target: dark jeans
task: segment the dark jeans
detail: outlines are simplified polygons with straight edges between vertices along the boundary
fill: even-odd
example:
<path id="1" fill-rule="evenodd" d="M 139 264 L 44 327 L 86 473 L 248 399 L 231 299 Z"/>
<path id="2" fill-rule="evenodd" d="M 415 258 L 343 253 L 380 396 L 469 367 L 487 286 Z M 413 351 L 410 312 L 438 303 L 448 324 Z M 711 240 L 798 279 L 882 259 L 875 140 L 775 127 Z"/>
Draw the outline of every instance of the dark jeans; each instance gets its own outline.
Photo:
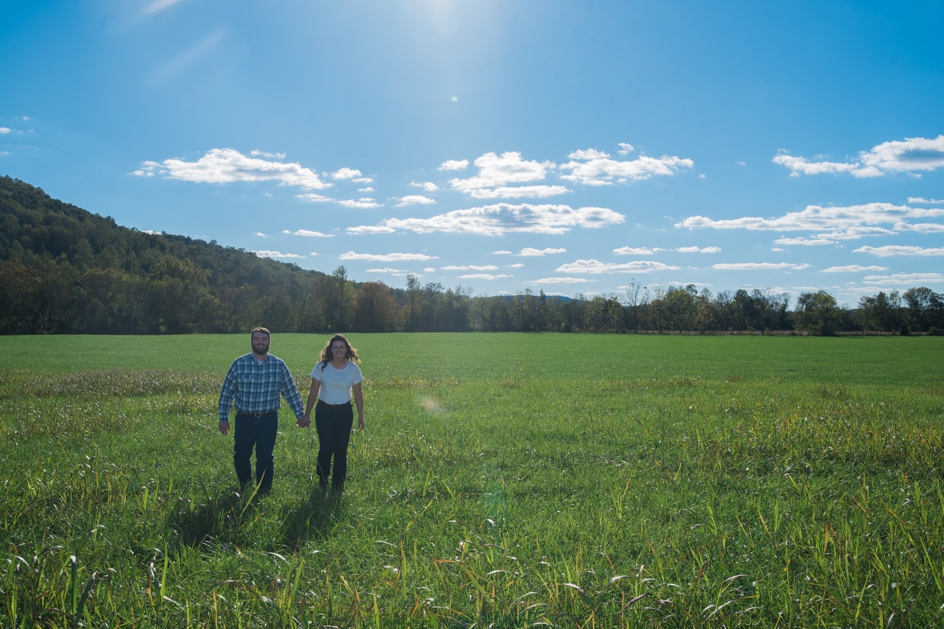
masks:
<path id="1" fill-rule="evenodd" d="M 239 482 L 244 487 L 252 481 L 250 458 L 254 447 L 256 452 L 256 482 L 261 493 L 267 493 L 271 488 L 274 470 L 274 460 L 273 451 L 277 435 L 278 415 L 277 411 L 256 417 L 239 413 L 235 414 L 234 439 L 234 465 Z"/>
<path id="2" fill-rule="evenodd" d="M 353 422 L 353 409 L 351 404 L 336 406 L 331 406 L 319 401 L 315 410 L 315 422 L 319 438 L 319 448 L 316 471 L 321 485 L 327 485 L 332 456 L 334 457 L 332 484 L 335 489 L 343 489 L 347 471 L 347 453 Z"/>

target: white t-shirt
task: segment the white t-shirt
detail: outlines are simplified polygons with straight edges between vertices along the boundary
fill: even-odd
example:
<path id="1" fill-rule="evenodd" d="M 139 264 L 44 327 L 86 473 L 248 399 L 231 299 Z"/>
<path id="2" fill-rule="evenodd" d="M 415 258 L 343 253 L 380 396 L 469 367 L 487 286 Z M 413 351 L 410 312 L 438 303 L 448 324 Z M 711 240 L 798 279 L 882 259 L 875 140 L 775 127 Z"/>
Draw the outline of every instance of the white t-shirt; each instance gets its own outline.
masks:
<path id="1" fill-rule="evenodd" d="M 344 404 L 350 401 L 352 396 L 351 391 L 352 386 L 363 381 L 363 377 L 359 368 L 355 363 L 348 361 L 346 366 L 340 370 L 333 367 L 329 362 L 326 366 L 320 360 L 313 369 L 311 376 L 321 383 L 318 399 L 328 404 Z"/>

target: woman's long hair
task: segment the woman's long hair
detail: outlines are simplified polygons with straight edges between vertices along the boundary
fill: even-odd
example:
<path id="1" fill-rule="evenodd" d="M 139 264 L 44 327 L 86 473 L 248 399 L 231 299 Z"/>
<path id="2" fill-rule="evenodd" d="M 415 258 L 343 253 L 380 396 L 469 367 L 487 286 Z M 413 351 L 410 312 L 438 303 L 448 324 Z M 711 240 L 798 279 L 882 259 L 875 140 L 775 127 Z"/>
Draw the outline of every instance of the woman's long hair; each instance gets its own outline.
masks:
<path id="1" fill-rule="evenodd" d="M 352 346 L 343 334 L 335 334 L 329 341 L 322 351 L 321 354 L 322 369 L 324 369 L 333 357 L 331 350 L 332 345 L 336 341 L 344 341 L 346 348 L 346 353 L 345 357 L 348 361 L 361 362 L 355 348 Z"/>

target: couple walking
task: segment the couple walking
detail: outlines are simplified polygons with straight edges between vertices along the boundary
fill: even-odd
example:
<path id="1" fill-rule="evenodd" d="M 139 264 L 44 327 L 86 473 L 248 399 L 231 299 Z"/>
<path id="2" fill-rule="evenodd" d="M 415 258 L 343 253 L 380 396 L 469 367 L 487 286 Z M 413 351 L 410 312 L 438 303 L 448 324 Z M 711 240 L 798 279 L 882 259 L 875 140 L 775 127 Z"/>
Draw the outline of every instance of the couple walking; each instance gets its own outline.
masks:
<path id="1" fill-rule="evenodd" d="M 270 492 L 274 472 L 273 453 L 278 427 L 278 410 L 283 396 L 296 415 L 298 427 L 307 428 L 311 423 L 311 412 L 315 402 L 315 423 L 319 439 L 319 448 L 316 471 L 321 488 L 327 488 L 332 457 L 334 462 L 331 480 L 333 489 L 342 492 L 347 470 L 347 451 L 353 423 L 352 394 L 358 410 L 358 430 L 365 429 L 361 383 L 364 378 L 355 362 L 360 358 L 343 334 L 335 334 L 322 351 L 319 362 L 313 368 L 311 387 L 304 413 L 300 394 L 284 362 L 269 353 L 270 331 L 260 327 L 251 331 L 252 352 L 235 359 L 224 381 L 219 400 L 219 430 L 224 435 L 229 434 L 229 411 L 234 401 L 236 409 L 234 432 L 234 465 L 239 482 L 245 488 L 253 478 L 250 459 L 254 447 L 256 452 L 256 484 L 261 495 Z"/>

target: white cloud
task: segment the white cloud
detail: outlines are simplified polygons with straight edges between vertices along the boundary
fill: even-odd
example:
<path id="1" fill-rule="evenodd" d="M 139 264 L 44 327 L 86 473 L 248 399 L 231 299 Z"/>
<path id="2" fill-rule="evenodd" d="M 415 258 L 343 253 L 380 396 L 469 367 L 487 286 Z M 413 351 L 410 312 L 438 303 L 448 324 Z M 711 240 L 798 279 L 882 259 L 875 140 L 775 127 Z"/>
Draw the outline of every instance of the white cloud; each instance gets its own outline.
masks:
<path id="1" fill-rule="evenodd" d="M 7 134 L 11 132 L 11 129 L 6 127 L 0 127 L 0 135 L 5 134 Z"/>
<path id="2" fill-rule="evenodd" d="M 356 208 L 375 208 L 383 206 L 372 198 L 362 198 L 357 200 L 340 200 L 336 202 L 343 207 Z"/>
<path id="3" fill-rule="evenodd" d="M 233 149 L 225 148 L 210 150 L 196 162 L 187 162 L 181 159 L 166 159 L 161 164 L 147 160 L 141 170 L 145 173 L 157 171 L 171 178 L 196 183 L 219 183 L 275 181 L 282 185 L 298 186 L 309 189 L 324 189 L 332 185 L 321 181 L 315 172 L 296 163 L 275 162 L 246 156 Z"/>
<path id="4" fill-rule="evenodd" d="M 722 250 L 718 247 L 708 247 L 700 248 L 696 246 L 689 247 L 680 247 L 675 250 L 683 253 L 716 253 Z"/>
<path id="5" fill-rule="evenodd" d="M 470 274 L 460 275 L 458 279 L 479 279 L 488 280 L 503 279 L 513 277 L 512 275 L 501 274 L 497 275 L 480 273 L 478 274 Z"/>
<path id="6" fill-rule="evenodd" d="M 447 160 L 441 164 L 438 168 L 438 170 L 462 170 L 468 167 L 469 163 L 468 160 Z"/>
<path id="7" fill-rule="evenodd" d="M 413 187 L 422 188 L 426 192 L 436 192 L 439 188 L 435 183 L 429 182 L 420 182 L 412 181 L 410 185 Z"/>
<path id="8" fill-rule="evenodd" d="M 313 256 L 317 256 L 320 254 L 317 252 L 310 252 L 309 256 L 310 255 Z"/>
<path id="9" fill-rule="evenodd" d="M 625 216 L 606 208 L 583 207 L 575 210 L 565 205 L 536 205 L 526 204 L 516 205 L 501 203 L 498 204 L 453 211 L 428 218 L 386 219 L 379 226 L 418 233 L 469 233 L 490 236 L 498 236 L 513 232 L 520 233 L 563 234 L 578 226 L 589 229 L 622 223 Z"/>
<path id="10" fill-rule="evenodd" d="M 254 232 L 253 235 L 259 237 L 267 238 L 268 236 L 265 234 L 261 232 Z"/>
<path id="11" fill-rule="evenodd" d="M 679 270 L 679 267 L 652 261 L 634 261 L 620 264 L 600 262 L 594 259 L 580 260 L 560 266 L 555 270 L 565 273 L 588 273 L 592 274 L 609 273 L 647 273 L 657 271 Z"/>
<path id="12" fill-rule="evenodd" d="M 810 264 L 773 263 L 724 263 L 720 264 L 714 264 L 711 268 L 718 270 L 802 270 L 810 267 Z"/>
<path id="13" fill-rule="evenodd" d="M 574 284 L 592 282 L 597 281 L 592 279 L 571 277 L 551 277 L 547 278 L 543 278 L 531 281 L 531 283 L 538 284 Z"/>
<path id="14" fill-rule="evenodd" d="M 819 246 L 826 245 L 838 244 L 838 241 L 825 238 L 813 238 L 797 237 L 789 238 L 783 237 L 777 239 L 774 244 L 785 245 Z"/>
<path id="15" fill-rule="evenodd" d="M 517 255 L 525 257 L 541 257 L 541 256 L 557 254 L 566 252 L 566 249 L 562 248 L 547 248 L 543 249 L 527 248 L 523 248 Z"/>
<path id="16" fill-rule="evenodd" d="M 632 144 L 626 143 L 620 143 L 617 145 L 621 148 L 616 152 L 621 155 L 625 155 L 635 150 Z"/>
<path id="17" fill-rule="evenodd" d="M 885 285 L 908 284 L 913 285 L 931 283 L 944 283 L 944 276 L 940 273 L 901 273 L 885 276 L 866 276 L 863 280 L 867 284 Z"/>
<path id="18" fill-rule="evenodd" d="M 925 248 L 918 246 L 886 245 L 887 246 L 877 247 L 864 246 L 852 251 L 855 253 L 866 253 L 880 257 L 901 256 L 944 256 L 944 247 L 936 248 Z"/>
<path id="19" fill-rule="evenodd" d="M 493 255 L 509 255 L 513 252 L 505 250 L 504 250 L 493 251 Z"/>
<path id="20" fill-rule="evenodd" d="M 514 269 L 519 268 L 523 268 L 525 265 L 522 263 L 514 263 L 516 264 L 505 265 L 506 268 L 512 268 Z"/>
<path id="21" fill-rule="evenodd" d="M 477 271 L 485 271 L 498 270 L 498 267 L 494 265 L 485 265 L 481 266 L 469 265 L 450 265 L 448 266 L 441 267 L 441 270 L 458 271 L 472 270 Z"/>
<path id="22" fill-rule="evenodd" d="M 509 186 L 509 184 L 520 184 L 541 181 L 546 178 L 548 170 L 554 168 L 554 163 L 522 160 L 520 152 L 506 152 L 500 155 L 490 152 L 478 157 L 474 163 L 478 168 L 478 174 L 470 178 L 449 180 L 452 188 L 468 194 L 474 198 L 486 199 L 497 198 L 518 198 L 523 197 L 544 198 L 569 191 L 564 186 L 533 185 L 527 186 Z"/>
<path id="23" fill-rule="evenodd" d="M 884 271 L 888 269 L 888 267 L 876 266 L 847 265 L 845 266 L 835 266 L 823 269 L 819 272 L 828 273 L 851 272 L 878 271 Z"/>
<path id="24" fill-rule="evenodd" d="M 363 176 L 360 170 L 344 167 L 331 174 L 331 177 L 336 180 L 358 179 L 363 177 Z"/>
<path id="25" fill-rule="evenodd" d="M 612 250 L 615 255 L 651 255 L 661 251 L 665 251 L 665 249 L 643 247 L 635 248 L 626 246 Z"/>
<path id="26" fill-rule="evenodd" d="M 303 194 L 296 195 L 296 198 L 318 203 L 325 202 L 332 202 L 336 200 L 319 194 L 313 193 L 307 193 Z"/>
<path id="27" fill-rule="evenodd" d="M 427 267 L 422 270 L 426 273 L 432 273 L 436 271 L 436 269 L 432 267 Z"/>
<path id="28" fill-rule="evenodd" d="M 674 175 L 681 168 L 693 168 L 693 160 L 669 156 L 658 158 L 642 156 L 630 161 L 613 160 L 607 153 L 593 149 L 586 149 L 572 152 L 568 157 L 571 161 L 559 166 L 560 170 L 569 170 L 570 174 L 561 176 L 562 179 L 590 186 L 599 186 L 647 179 L 655 175 Z"/>
<path id="29" fill-rule="evenodd" d="M 781 248 L 773 248 L 772 247 L 771 252 L 784 252 L 785 250 Z"/>
<path id="30" fill-rule="evenodd" d="M 395 261 L 409 261 L 438 259 L 438 256 L 432 256 L 416 253 L 401 253 L 379 254 L 360 254 L 350 251 L 339 256 L 341 260 L 357 260 L 380 261 L 386 262 Z"/>
<path id="31" fill-rule="evenodd" d="M 387 268 L 372 268 L 365 271 L 371 273 L 376 273 L 399 274 L 404 274 L 408 271 L 399 269 Z"/>
<path id="32" fill-rule="evenodd" d="M 847 172 L 856 177 L 875 177 L 897 172 L 931 171 L 944 166 L 944 135 L 940 135 L 936 138 L 907 138 L 902 141 L 890 141 L 874 146 L 870 151 L 861 151 L 857 160 L 850 162 L 809 162 L 806 158 L 789 156 L 783 149 L 773 158 L 774 163 L 785 166 L 791 170 L 791 176 Z"/>
<path id="33" fill-rule="evenodd" d="M 915 208 L 884 203 L 870 203 L 861 205 L 830 207 L 811 205 L 800 211 L 773 218 L 747 217 L 732 219 L 714 220 L 701 216 L 689 217 L 675 224 L 676 228 L 687 228 L 740 229 L 765 231 L 819 231 L 812 240 L 798 239 L 780 239 L 775 244 L 835 244 L 821 241 L 857 239 L 864 236 L 886 234 L 910 230 L 912 226 L 905 220 L 944 217 L 944 208 Z M 878 226 L 884 224 L 891 225 L 892 229 Z"/>
<path id="34" fill-rule="evenodd" d="M 249 154 L 254 157 L 259 157 L 274 158 L 283 159 L 286 157 L 286 153 L 272 153 L 253 149 Z"/>
<path id="35" fill-rule="evenodd" d="M 934 223 L 918 223 L 914 224 L 896 224 L 895 228 L 901 231 L 909 231 L 921 233 L 940 233 L 944 232 L 944 224 Z"/>
<path id="36" fill-rule="evenodd" d="M 944 203 L 944 199 L 927 199 L 920 197 L 909 197 L 908 200 L 909 203 L 918 204 L 939 204 Z"/>
<path id="37" fill-rule="evenodd" d="M 347 233 L 354 235 L 396 233 L 396 230 L 392 228 L 384 226 L 358 226 L 356 227 L 350 227 L 346 228 Z"/>
<path id="38" fill-rule="evenodd" d="M 433 199 L 422 195 L 408 195 L 401 198 L 395 207 L 401 207 L 418 204 L 434 204 L 437 202 Z"/>
<path id="39" fill-rule="evenodd" d="M 333 237 L 333 234 L 325 234 L 317 231 L 313 231 L 300 229 L 292 233 L 296 236 L 311 237 L 318 237 L 322 238 Z"/>
<path id="40" fill-rule="evenodd" d="M 298 254 L 287 253 L 283 254 L 278 251 L 266 250 L 253 251 L 253 253 L 259 257 L 277 258 L 290 259 L 300 259 L 306 257 Z"/>
<path id="41" fill-rule="evenodd" d="M 373 187 L 369 186 L 368 186 L 364 188 L 360 188 L 356 191 L 361 192 L 373 192 L 375 191 Z"/>

